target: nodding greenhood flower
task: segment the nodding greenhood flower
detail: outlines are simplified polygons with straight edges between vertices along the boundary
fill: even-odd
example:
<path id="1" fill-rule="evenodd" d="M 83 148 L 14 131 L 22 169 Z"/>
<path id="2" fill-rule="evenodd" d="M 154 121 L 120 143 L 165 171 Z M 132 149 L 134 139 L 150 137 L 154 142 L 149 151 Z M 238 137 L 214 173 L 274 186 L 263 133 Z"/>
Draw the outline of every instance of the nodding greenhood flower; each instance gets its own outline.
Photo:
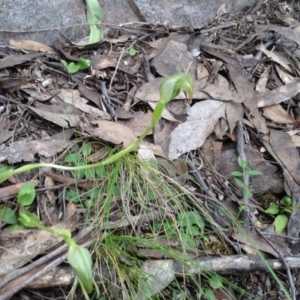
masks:
<path id="1" fill-rule="evenodd" d="M 86 293 L 90 294 L 93 290 L 93 285 L 97 285 L 96 284 L 93 278 L 92 271 L 92 260 L 89 251 L 85 248 L 74 243 L 73 244 L 69 246 L 69 250 L 67 256 L 68 261 L 69 263 L 72 267 L 77 277 L 82 288 Z"/>

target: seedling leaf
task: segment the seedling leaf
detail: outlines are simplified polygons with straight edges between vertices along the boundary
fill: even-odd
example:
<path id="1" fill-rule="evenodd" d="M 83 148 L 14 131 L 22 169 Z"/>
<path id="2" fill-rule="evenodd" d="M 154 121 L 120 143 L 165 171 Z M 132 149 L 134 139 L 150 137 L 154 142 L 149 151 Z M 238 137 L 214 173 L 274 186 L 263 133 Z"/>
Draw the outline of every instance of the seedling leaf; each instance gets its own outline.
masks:
<path id="1" fill-rule="evenodd" d="M 38 217 L 36 215 L 26 212 L 20 212 L 19 219 L 19 220 L 24 226 L 29 227 L 38 227 L 42 226 L 42 224 Z"/>
<path id="2" fill-rule="evenodd" d="M 89 59 L 81 58 L 79 58 L 78 63 L 80 70 L 84 70 L 91 66 L 91 63 Z"/>
<path id="3" fill-rule="evenodd" d="M 230 173 L 232 174 L 231 175 L 235 177 L 239 177 L 243 176 L 243 173 L 242 173 L 238 171 L 234 171 Z"/>
<path id="4" fill-rule="evenodd" d="M 283 233 L 281 232 L 286 228 L 288 223 L 288 219 L 286 215 L 278 215 L 275 219 L 274 223 L 276 235 L 277 234 Z"/>
<path id="5" fill-rule="evenodd" d="M 78 64 L 75 64 L 74 62 L 70 62 L 72 63 L 68 64 L 67 68 L 68 72 L 72 74 L 78 72 L 80 68 Z"/>
<path id="6" fill-rule="evenodd" d="M 239 179 L 238 178 L 234 178 L 235 183 L 240 187 L 244 189 L 245 187 L 244 183 Z"/>
<path id="7" fill-rule="evenodd" d="M 255 176 L 262 175 L 262 172 L 255 170 L 250 169 L 245 172 L 250 176 Z"/>
<path id="8" fill-rule="evenodd" d="M 269 208 L 264 211 L 267 213 L 273 215 L 277 215 L 279 213 L 279 209 L 277 205 L 273 203 L 269 206 Z"/>
<path id="9" fill-rule="evenodd" d="M 76 153 L 70 153 L 64 158 L 64 162 L 68 163 L 72 163 L 76 165 L 77 164 L 79 159 L 79 155 Z"/>
<path id="10" fill-rule="evenodd" d="M 280 201 L 281 204 L 286 207 L 291 207 L 293 203 L 293 202 L 292 198 L 288 197 L 289 196 L 284 196 Z"/>
<path id="11" fill-rule="evenodd" d="M 181 235 L 182 240 L 182 244 L 183 248 L 185 248 L 187 250 L 195 250 L 197 249 L 196 244 L 194 238 L 193 239 L 190 235 L 183 233 Z"/>
<path id="12" fill-rule="evenodd" d="M 4 223 L 12 225 L 12 224 L 16 224 L 17 220 L 14 212 L 11 208 L 7 207 L 3 208 L 0 208 L 0 222 L 4 222 Z"/>
<path id="13" fill-rule="evenodd" d="M 133 48 L 130 48 L 129 53 L 130 56 L 135 56 L 137 54 L 137 50 Z"/>
<path id="14" fill-rule="evenodd" d="M 244 160 L 240 157 L 238 157 L 238 164 L 242 169 L 246 169 L 248 166 L 248 161 L 246 160 Z"/>
<path id="15" fill-rule="evenodd" d="M 35 196 L 35 191 L 33 183 L 29 182 L 26 182 L 21 188 L 18 194 L 17 199 L 18 203 L 23 206 L 26 206 L 31 205 L 34 200 Z"/>
<path id="16" fill-rule="evenodd" d="M 201 234 L 201 233 L 198 227 L 194 225 L 193 226 L 187 227 L 185 231 L 185 233 L 191 236 L 191 237 L 200 236 Z"/>

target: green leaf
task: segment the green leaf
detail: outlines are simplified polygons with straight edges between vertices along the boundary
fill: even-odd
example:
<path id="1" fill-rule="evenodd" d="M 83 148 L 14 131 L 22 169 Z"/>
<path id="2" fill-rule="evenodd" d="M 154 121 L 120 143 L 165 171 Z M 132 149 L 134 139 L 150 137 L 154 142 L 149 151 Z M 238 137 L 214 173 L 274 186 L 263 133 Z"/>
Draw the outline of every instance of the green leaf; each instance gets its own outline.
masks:
<path id="1" fill-rule="evenodd" d="M 168 77 L 163 80 L 160 86 L 160 102 L 158 103 L 166 104 L 177 96 L 180 92 L 180 90 L 184 91 L 187 95 L 189 100 L 192 100 L 193 96 L 193 92 L 194 84 L 193 79 L 188 75 L 184 73 L 177 73 L 179 74 L 175 74 Z"/>
<path id="2" fill-rule="evenodd" d="M 129 53 L 130 56 L 135 56 L 137 54 L 137 50 L 133 48 L 130 48 Z"/>
<path id="3" fill-rule="evenodd" d="M 77 164 L 79 159 L 79 155 L 76 153 L 69 153 L 69 154 L 65 156 L 64 161 L 64 162 L 69 163 L 73 163 L 75 165 Z"/>
<path id="4" fill-rule="evenodd" d="M 286 228 L 288 224 L 288 220 L 287 216 L 283 215 L 278 215 L 275 219 L 274 223 L 276 235 L 277 234 L 283 233 L 281 232 Z"/>
<path id="5" fill-rule="evenodd" d="M 78 64 L 75 64 L 74 62 L 70 62 L 72 63 L 68 64 L 67 68 L 68 72 L 72 74 L 78 72 L 80 68 Z"/>
<path id="6" fill-rule="evenodd" d="M 38 227 L 43 226 L 41 222 L 38 217 L 34 214 L 27 212 L 20 212 L 19 216 L 19 220 L 24 226 L 29 227 Z"/>
<path id="7" fill-rule="evenodd" d="M 256 176 L 264 174 L 263 173 L 259 171 L 250 169 L 245 172 L 250 176 Z"/>
<path id="8" fill-rule="evenodd" d="M 239 177 L 243 176 L 243 173 L 242 173 L 238 171 L 234 171 L 230 173 L 232 174 L 231 175 L 235 177 Z"/>
<path id="9" fill-rule="evenodd" d="M 100 167 L 95 168 L 96 173 L 99 178 L 102 178 L 104 175 L 106 170 L 104 166 L 100 166 Z"/>
<path id="10" fill-rule="evenodd" d="M 26 182 L 21 188 L 18 194 L 17 199 L 18 203 L 23 206 L 26 206 L 31 205 L 35 198 L 35 189 L 33 183 L 29 182 Z"/>
<path id="11" fill-rule="evenodd" d="M 5 166 L 0 167 L 0 174 L 4 173 L 10 170 L 11 168 L 7 165 L 3 165 Z"/>
<path id="12" fill-rule="evenodd" d="M 201 234 L 201 233 L 198 226 L 193 225 L 193 226 L 186 227 L 185 232 L 187 234 L 191 236 L 191 237 L 200 236 Z"/>
<path id="13" fill-rule="evenodd" d="M 293 202 L 292 198 L 288 196 L 284 196 L 280 201 L 280 205 L 281 204 L 286 207 L 291 207 L 293 203 Z"/>
<path id="14" fill-rule="evenodd" d="M 198 212 L 191 211 L 187 211 L 185 212 L 179 213 L 177 217 L 177 220 L 181 227 L 189 227 L 193 225 L 197 225 L 200 229 L 204 228 L 205 224 L 202 217 L 200 216 Z"/>
<path id="15" fill-rule="evenodd" d="M 100 25 L 101 25 L 102 20 L 103 16 L 102 14 L 102 10 L 99 4 L 98 0 L 86 0 L 87 12 L 87 21 L 90 27 L 89 44 L 97 43 L 101 41 L 103 38 L 103 32 Z"/>
<path id="16" fill-rule="evenodd" d="M 26 227 L 20 224 L 13 224 L 15 225 L 11 226 L 9 230 L 12 232 L 15 231 L 25 230 L 26 228 Z"/>
<path id="17" fill-rule="evenodd" d="M 174 225 L 172 221 L 168 221 L 163 223 L 163 227 L 166 235 L 168 239 L 172 239 L 172 238 L 176 237 L 177 233 L 175 229 Z"/>
<path id="18" fill-rule="evenodd" d="M 213 274 L 209 279 L 208 282 L 211 288 L 215 290 L 218 289 L 222 288 L 223 286 L 222 278 L 218 275 L 217 274 Z"/>
<path id="19" fill-rule="evenodd" d="M 79 193 L 77 190 L 68 190 L 66 193 L 66 198 L 67 200 L 71 200 L 74 203 L 78 203 L 82 201 Z"/>
<path id="20" fill-rule="evenodd" d="M 86 193 L 87 197 L 88 197 L 92 200 L 95 200 L 99 195 L 103 193 L 103 191 L 102 190 L 98 188 L 95 188 L 90 190 Z"/>
<path id="21" fill-rule="evenodd" d="M 90 143 L 85 143 L 87 144 L 84 144 L 82 148 L 82 152 L 83 156 L 87 156 L 91 154 L 92 150 L 92 147 Z"/>
<path id="22" fill-rule="evenodd" d="M 197 249 L 195 241 L 190 235 L 183 233 L 181 235 L 182 244 L 183 248 L 184 248 L 188 251 L 191 250 L 193 251 Z"/>
<path id="23" fill-rule="evenodd" d="M 277 205 L 273 203 L 269 206 L 269 208 L 265 210 L 265 214 L 266 213 L 273 215 L 277 215 L 279 213 L 279 209 Z"/>
<path id="24" fill-rule="evenodd" d="M 246 169 L 248 166 L 248 161 L 244 160 L 240 157 L 238 157 L 238 164 L 242 169 Z"/>
<path id="25" fill-rule="evenodd" d="M 3 208 L 0 208 L 0 221 L 4 223 L 12 225 L 17 223 L 17 219 L 15 213 L 11 208 L 7 207 Z"/>
<path id="26" fill-rule="evenodd" d="M 80 70 L 84 70 L 90 67 L 91 65 L 91 63 L 89 59 L 81 58 L 79 58 L 78 63 Z"/>
<path id="27" fill-rule="evenodd" d="M 244 189 L 245 196 L 250 197 L 252 197 L 252 194 L 249 189 Z"/>
<path id="28" fill-rule="evenodd" d="M 246 188 L 243 182 L 239 179 L 235 177 L 234 180 L 236 184 L 240 187 L 244 189 Z"/>
<path id="29" fill-rule="evenodd" d="M 69 250 L 67 254 L 67 258 L 69 263 L 72 267 L 81 285 L 88 294 L 90 294 L 93 290 L 93 281 L 94 283 L 92 272 L 92 260 L 89 252 L 87 249 L 76 244 L 73 244 L 73 245 L 69 247 Z"/>
<path id="30" fill-rule="evenodd" d="M 213 290 L 208 288 L 203 288 L 203 296 L 205 296 L 205 299 L 210 300 L 214 300 L 216 299 L 215 294 Z"/>

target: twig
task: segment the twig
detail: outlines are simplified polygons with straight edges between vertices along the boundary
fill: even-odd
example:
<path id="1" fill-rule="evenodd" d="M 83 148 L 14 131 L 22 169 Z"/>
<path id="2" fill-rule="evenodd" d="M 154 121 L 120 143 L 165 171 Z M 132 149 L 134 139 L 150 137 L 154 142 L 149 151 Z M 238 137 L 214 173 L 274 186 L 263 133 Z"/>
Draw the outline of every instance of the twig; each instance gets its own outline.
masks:
<path id="1" fill-rule="evenodd" d="M 117 72 L 122 58 L 125 52 L 126 51 L 122 50 L 117 62 L 117 64 L 115 68 L 114 72 L 110 80 L 109 90 L 111 90 L 112 84 Z"/>
<path id="2" fill-rule="evenodd" d="M 191 275 L 194 274 L 203 274 L 203 272 L 217 272 L 224 275 L 228 274 L 231 275 L 242 271 L 245 272 L 251 272 L 261 270 L 268 271 L 265 263 L 261 261 L 258 257 L 250 255 L 233 255 L 235 256 L 217 257 L 202 257 L 192 258 L 189 267 L 175 260 L 173 265 L 176 272 L 176 276 L 180 277 L 182 276 L 186 276 L 187 273 Z M 45 280 L 40 280 L 27 287 L 41 288 L 50 287 L 48 286 L 67 285 L 72 284 L 74 277 L 69 275 L 72 274 L 71 268 L 60 267 L 59 269 L 54 271 L 55 274 L 60 273 L 67 273 L 69 281 L 60 282 L 55 276 L 51 276 L 52 272 L 47 274 L 49 281 Z M 285 267 L 281 260 L 275 259 L 265 260 L 273 270 L 283 270 Z M 285 260 L 291 269 L 298 269 L 300 266 L 300 257 L 286 257 Z M 106 274 L 102 274 L 97 270 L 94 277 L 105 278 Z"/>

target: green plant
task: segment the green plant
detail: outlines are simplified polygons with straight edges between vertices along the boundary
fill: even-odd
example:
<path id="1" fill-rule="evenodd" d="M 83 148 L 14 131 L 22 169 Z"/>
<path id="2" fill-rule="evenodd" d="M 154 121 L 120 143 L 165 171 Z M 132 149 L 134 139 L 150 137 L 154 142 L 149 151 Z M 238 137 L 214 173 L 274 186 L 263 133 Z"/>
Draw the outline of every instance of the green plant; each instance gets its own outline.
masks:
<path id="1" fill-rule="evenodd" d="M 90 27 L 89 44 L 94 44 L 100 42 L 103 38 L 103 30 L 101 29 L 101 25 L 103 16 L 101 7 L 99 4 L 98 0 L 86 0 L 87 12 L 87 20 Z"/>
<path id="2" fill-rule="evenodd" d="M 28 182 L 23 185 L 17 196 L 17 201 L 20 206 L 18 220 L 24 227 L 36 227 L 40 229 L 59 236 L 63 238 L 69 249 L 68 251 L 67 258 L 69 263 L 72 267 L 78 279 L 78 280 L 86 299 L 90 299 L 88 295 L 92 292 L 95 286 L 98 295 L 100 294 L 92 275 L 92 261 L 90 253 L 87 249 L 76 244 L 76 242 L 72 239 L 70 230 L 65 229 L 49 228 L 44 226 L 36 215 L 26 211 L 26 207 L 30 206 L 33 202 L 35 198 L 35 190 L 32 183 Z M 17 223 L 17 219 L 13 211 L 8 208 L 3 212 L 2 220 L 9 224 L 15 224 L 14 229 L 25 229 L 18 224 Z"/>
<path id="3" fill-rule="evenodd" d="M 24 210 L 19 212 L 19 220 L 24 226 L 29 227 L 36 227 L 40 229 L 59 236 L 63 238 L 68 247 L 67 259 L 77 277 L 83 292 L 86 299 L 90 299 L 88 295 L 92 292 L 95 286 L 98 297 L 100 293 L 97 285 L 93 277 L 92 272 L 92 259 L 89 251 L 85 248 L 76 244 L 76 242 L 72 239 L 70 230 L 65 229 L 51 228 L 45 227 L 38 218 L 37 216 Z"/>
<path id="4" fill-rule="evenodd" d="M 134 48 L 130 48 L 129 50 L 129 54 L 128 52 L 129 56 L 135 56 L 137 54 L 137 50 Z"/>
<path id="5" fill-rule="evenodd" d="M 287 215 L 291 213 L 293 208 L 292 206 L 293 202 L 293 201 L 290 197 L 286 196 L 285 196 L 280 200 L 279 205 L 278 205 L 274 203 L 271 204 L 268 209 L 265 210 L 265 212 L 271 215 L 276 216 L 274 221 L 275 231 L 278 235 L 279 234 L 286 228 L 288 224 L 288 220 L 289 220 Z"/>
<path id="6" fill-rule="evenodd" d="M 28 164 L 24 166 L 17 169 L 10 169 L 5 171 L 0 174 L 0 184 L 6 180 L 10 177 L 15 175 L 21 173 L 34 169 L 39 168 L 46 167 L 63 170 L 76 171 L 92 168 L 95 168 L 110 164 L 120 159 L 132 151 L 136 149 L 139 144 L 147 135 L 154 127 L 158 122 L 161 116 L 166 104 L 176 97 L 182 89 L 190 100 L 193 96 L 193 85 L 194 87 L 193 79 L 188 75 L 184 73 L 179 73 L 164 79 L 160 87 L 160 99 L 155 108 L 152 119 L 151 123 L 140 137 L 126 148 L 111 156 L 103 161 L 93 164 L 89 164 L 82 166 L 71 167 L 58 165 L 49 163 L 44 163 Z"/>
<path id="7" fill-rule="evenodd" d="M 169 220 L 162 223 L 158 221 L 154 226 L 159 230 L 163 230 L 169 240 L 170 239 L 175 238 L 179 236 L 181 240 L 183 247 L 188 251 L 192 251 L 198 249 L 195 242 L 195 238 L 202 238 L 203 240 L 207 240 L 207 237 L 205 236 L 204 229 L 205 224 L 203 219 L 197 211 L 183 211 L 178 214 L 175 221 Z"/>
<path id="8" fill-rule="evenodd" d="M 249 167 L 249 162 L 246 160 L 244 160 L 240 157 L 238 157 L 238 165 L 242 168 L 242 172 L 238 171 L 234 171 L 230 173 L 234 178 L 235 183 L 241 188 L 242 188 L 243 194 L 242 205 L 239 210 L 244 210 L 245 200 L 248 197 L 252 197 L 252 193 L 250 191 L 248 187 L 245 183 L 245 177 L 248 176 L 255 176 L 262 175 L 261 171 L 254 170 Z"/>
<path id="9" fill-rule="evenodd" d="M 67 71 L 71 74 L 78 72 L 80 70 L 84 70 L 90 67 L 91 65 L 91 64 L 90 60 L 83 58 L 79 58 L 77 63 L 71 62 L 72 63 L 68 63 L 64 60 L 61 60 L 62 65 L 64 66 Z"/>
<path id="10" fill-rule="evenodd" d="M 30 182 L 26 182 L 21 188 L 18 193 L 17 197 L 17 201 L 20 206 L 24 209 L 25 207 L 29 206 L 33 203 L 35 196 L 35 192 L 34 185 Z M 13 225 L 10 229 L 11 231 L 16 230 L 24 229 L 24 226 L 18 224 L 19 219 L 17 217 L 15 211 L 8 207 L 3 207 L 5 208 L 0 208 L 0 220 L 5 223 L 9 225 Z"/>

